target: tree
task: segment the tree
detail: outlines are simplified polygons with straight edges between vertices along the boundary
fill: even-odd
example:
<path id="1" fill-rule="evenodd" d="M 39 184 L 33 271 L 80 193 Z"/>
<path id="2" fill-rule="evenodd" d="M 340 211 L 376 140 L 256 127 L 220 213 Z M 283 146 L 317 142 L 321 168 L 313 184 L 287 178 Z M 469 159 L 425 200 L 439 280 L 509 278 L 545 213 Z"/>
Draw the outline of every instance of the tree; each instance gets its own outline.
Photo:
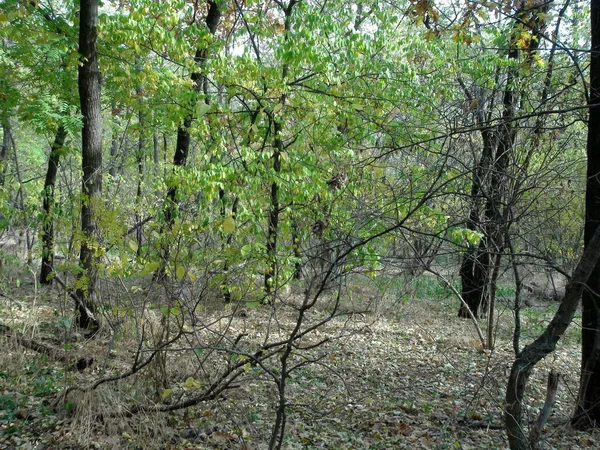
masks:
<path id="1" fill-rule="evenodd" d="M 556 313 L 544 331 L 536 340 L 519 351 L 512 365 L 506 390 L 504 413 L 504 419 L 511 450 L 527 450 L 538 444 L 529 440 L 525 434 L 522 421 L 523 400 L 529 376 L 537 363 L 543 358 L 554 351 L 559 340 L 564 334 L 574 317 L 580 296 L 586 290 L 586 284 L 598 263 L 600 259 L 600 227 L 592 235 L 570 280 L 566 287 L 564 296 Z"/>
<path id="2" fill-rule="evenodd" d="M 80 327 L 88 329 L 97 329 L 100 324 L 99 319 L 95 316 L 96 308 L 95 302 L 97 275 L 100 250 L 98 219 L 101 212 L 102 176 L 102 141 L 101 90 L 97 48 L 98 0 L 82 0 L 80 5 L 79 26 L 79 51 L 81 58 L 78 75 L 78 81 L 81 111 L 83 117 L 82 144 L 81 236 L 80 259 L 80 272 L 76 283 L 77 313 L 77 320 Z"/>
<path id="3" fill-rule="evenodd" d="M 582 351 L 580 384 L 576 408 L 572 421 L 575 427 L 581 429 L 600 426 L 600 262 L 597 262 L 591 274 L 589 283 L 582 294 Z M 590 5 L 591 33 L 590 76 L 588 105 L 589 109 L 587 147 L 587 178 L 585 200 L 585 226 L 584 233 L 585 249 L 591 248 L 593 236 L 600 223 L 600 60 L 600 0 L 591 0 Z"/>
<path id="4" fill-rule="evenodd" d="M 461 81 L 463 88 L 481 132 L 482 150 L 473 170 L 473 177 L 470 196 L 471 206 L 466 229 L 481 232 L 482 238 L 478 244 L 468 246 L 463 256 L 460 269 L 462 296 L 466 303 L 461 304 L 458 313 L 459 317 L 470 318 L 467 306 L 477 317 L 481 309 L 492 313 L 494 307 L 495 287 L 500 268 L 501 258 L 507 245 L 505 237 L 509 231 L 512 214 L 510 200 L 513 194 L 510 190 L 510 166 L 517 136 L 518 128 L 516 118 L 519 100 L 523 93 L 518 90 L 519 79 L 530 68 L 545 26 L 544 15 L 550 5 L 545 3 L 528 4 L 521 2 L 517 6 L 509 33 L 505 77 L 500 76 L 500 65 L 497 70 L 496 79 L 505 79 L 502 87 L 494 87 L 494 92 L 501 92 L 501 117 L 497 126 L 490 126 L 494 105 L 494 93 L 486 102 L 489 106 L 487 111 L 478 103 L 486 101 L 472 94 Z M 524 56 L 521 61 L 517 61 L 521 52 Z M 493 328 L 490 323 L 490 333 Z"/>
<path id="5" fill-rule="evenodd" d="M 187 162 L 191 141 L 190 130 L 197 111 L 204 112 L 207 111 L 196 107 L 198 99 L 194 96 L 192 103 L 187 106 L 192 108 L 192 112 L 187 112 L 182 124 L 177 129 L 177 139 L 175 151 L 173 159 L 173 165 L 175 169 L 185 167 Z M 204 70 L 204 66 L 208 57 L 209 48 L 207 45 L 196 49 L 194 61 L 199 67 L 191 74 L 194 94 L 204 94 L 204 106 L 210 105 L 210 99 L 208 95 L 208 77 L 200 70 Z M 164 210 L 165 222 L 168 230 L 172 229 L 177 213 L 178 203 L 178 180 L 173 180 L 169 186 Z M 220 0 L 207 0 L 208 9 L 205 21 L 206 26 L 211 36 L 215 36 L 222 14 Z M 163 257 L 162 265 L 157 273 L 157 277 L 162 277 L 169 257 L 169 248 L 165 246 Z"/>
<path id="6" fill-rule="evenodd" d="M 42 254 L 40 274 L 40 284 L 51 284 L 54 270 L 54 216 L 55 190 L 56 178 L 61 154 L 67 135 L 66 129 L 64 125 L 60 125 L 56 133 L 54 141 L 51 146 L 44 186 L 43 195 L 43 206 L 44 215 L 43 219 L 42 244 Z"/>

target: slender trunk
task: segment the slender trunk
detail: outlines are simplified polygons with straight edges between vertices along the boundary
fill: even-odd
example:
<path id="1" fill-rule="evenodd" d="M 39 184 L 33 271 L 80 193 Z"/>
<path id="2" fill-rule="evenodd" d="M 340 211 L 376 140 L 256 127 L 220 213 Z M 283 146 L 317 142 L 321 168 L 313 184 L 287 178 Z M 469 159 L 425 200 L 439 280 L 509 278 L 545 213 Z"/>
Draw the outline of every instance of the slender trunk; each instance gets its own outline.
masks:
<path id="1" fill-rule="evenodd" d="M 3 135 L 3 139 L 2 146 L 0 149 L 0 187 L 4 186 L 5 182 L 6 174 L 8 166 L 8 159 L 9 149 L 11 148 L 12 140 L 10 123 L 9 119 L 4 119 L 2 122 Z"/>
<path id="2" fill-rule="evenodd" d="M 485 251 L 485 235 L 478 245 L 467 244 L 467 248 L 462 258 L 460 270 L 461 288 L 461 295 L 464 301 L 459 308 L 458 317 L 470 319 L 471 315 L 467 309 L 467 306 L 476 318 L 479 317 L 479 308 L 486 294 L 486 259 L 487 255 Z M 492 133 L 488 130 L 482 130 L 482 138 L 484 144 L 482 154 L 473 171 L 473 177 L 470 195 L 471 203 L 471 208 L 466 224 L 466 228 L 472 231 L 482 231 L 481 219 L 482 199 L 486 193 L 485 187 L 492 162 L 493 152 L 493 140 Z M 480 114 L 477 119 L 481 125 L 485 120 Z"/>
<path id="3" fill-rule="evenodd" d="M 582 297 L 582 352 L 580 384 L 577 405 L 572 421 L 575 427 L 581 429 L 600 426 L 600 295 L 600 263 L 596 263 L 591 276 L 589 288 L 584 291 Z M 595 230 L 600 223 L 600 66 L 600 0 L 591 0 L 591 52 L 590 75 L 589 112 L 587 148 L 587 180 L 585 202 L 586 207 L 584 240 L 586 249 L 591 247 Z"/>
<path id="4" fill-rule="evenodd" d="M 98 0 L 81 0 L 80 7 L 79 52 L 81 56 L 78 79 L 80 101 L 83 118 L 82 141 L 82 185 L 81 218 L 82 241 L 80 251 L 80 265 L 81 271 L 78 277 L 76 295 L 77 299 L 78 325 L 83 328 L 97 329 L 100 325 L 95 313 L 95 301 L 98 264 L 97 251 L 99 234 L 98 219 L 102 188 L 102 140 L 101 117 L 101 90 L 97 46 Z"/>
<path id="5" fill-rule="evenodd" d="M 270 194 L 270 205 L 268 218 L 267 241 L 267 249 L 268 265 L 265 272 L 264 283 L 265 294 L 269 297 L 277 283 L 277 244 L 280 208 L 279 203 L 279 184 L 276 179 L 271 183 Z M 280 136 L 282 131 L 282 127 L 280 123 L 276 121 L 274 125 L 275 141 L 275 149 L 272 156 L 274 177 L 277 177 L 281 169 L 281 155 L 283 148 L 283 142 Z"/>
<path id="6" fill-rule="evenodd" d="M 173 166 L 178 167 L 182 167 L 186 165 L 191 140 L 189 130 L 194 119 L 194 115 L 190 114 L 184 120 L 183 125 L 178 128 L 177 133 L 177 139 L 175 152 L 173 160 Z M 164 209 L 165 221 L 165 228 L 171 229 L 177 215 L 179 202 L 177 198 L 178 188 L 176 183 L 174 183 L 168 190 Z M 221 17 L 220 3 L 216 0 L 208 0 L 209 8 L 205 21 L 209 31 L 213 36 L 215 34 Z M 191 76 L 194 91 L 198 93 L 203 92 L 208 93 L 208 79 L 200 72 L 193 72 Z M 162 260 L 162 264 L 155 275 L 157 279 L 164 277 L 166 266 L 169 256 L 169 250 L 166 246 L 163 250 Z M 206 62 L 208 55 L 208 48 L 197 49 L 194 57 L 195 63 L 201 66 Z M 209 97 L 205 95 L 205 103 L 210 104 Z"/>
<path id="7" fill-rule="evenodd" d="M 271 119 L 273 123 L 274 133 L 274 150 L 272 155 L 274 178 L 271 183 L 270 192 L 270 200 L 267 229 L 267 239 L 266 243 L 267 253 L 267 265 L 264 276 L 264 288 L 266 296 L 265 301 L 268 302 L 273 290 L 277 288 L 277 241 L 279 230 L 279 217 L 280 213 L 279 196 L 279 184 L 278 179 L 281 168 L 281 160 L 284 149 L 283 136 L 283 125 L 281 119 L 273 114 L 271 114 Z M 292 22 L 291 19 L 293 9 L 298 0 L 290 0 L 283 12 L 285 17 L 284 26 L 284 41 L 288 40 Z M 282 110 L 287 98 L 285 93 L 279 97 L 280 110 Z M 282 79 L 286 79 L 289 69 L 285 64 L 282 69 Z"/>
<path id="8" fill-rule="evenodd" d="M 14 138 L 11 133 L 10 137 L 13 154 L 16 178 L 19 186 L 16 194 L 15 203 L 22 214 L 19 235 L 18 245 L 21 245 L 24 233 L 25 237 L 25 250 L 27 265 L 31 266 L 33 262 L 32 251 L 33 243 L 34 239 L 31 235 L 29 224 L 29 218 L 26 213 L 24 186 L 20 164 Z"/>
<path id="9" fill-rule="evenodd" d="M 294 273 L 293 278 L 296 280 L 300 280 L 302 277 L 302 255 L 300 250 L 301 246 L 301 241 L 299 229 L 298 224 L 295 219 L 292 223 L 292 243 L 293 247 L 294 257 L 296 261 L 294 265 Z"/>
<path id="10" fill-rule="evenodd" d="M 117 116 L 117 107 L 113 104 L 112 110 L 113 112 L 113 121 L 111 137 L 110 156 L 109 169 L 109 173 L 112 179 L 117 175 L 118 165 L 118 153 L 120 145 L 119 142 L 119 138 L 117 134 L 116 129 L 119 123 Z"/>
<path id="11" fill-rule="evenodd" d="M 55 138 L 51 148 L 46 175 L 43 194 L 43 215 L 42 248 L 40 279 L 40 284 L 52 284 L 54 269 L 54 215 L 55 185 L 58 167 L 60 159 L 60 153 L 65 142 L 67 134 L 64 126 L 60 125 L 56 133 Z"/>
<path id="12" fill-rule="evenodd" d="M 510 68 L 508 73 L 502 99 L 503 103 L 502 122 L 493 134 L 486 130 L 482 131 L 484 147 L 480 163 L 474 172 L 471 196 L 473 205 L 467 225 L 470 230 L 480 229 L 485 235 L 477 249 L 470 249 L 465 254 L 460 272 L 464 300 L 476 316 L 480 309 L 492 315 L 489 299 L 495 298 L 495 283 L 491 280 L 501 262 L 501 256 L 504 248 L 502 228 L 508 227 L 503 218 L 508 217 L 503 209 L 511 207 L 504 204 L 507 171 L 516 136 L 516 127 L 514 123 L 515 111 L 515 99 L 514 84 L 517 73 L 517 68 Z M 514 39 L 508 52 L 508 60 L 516 60 L 519 53 Z M 484 195 L 486 199 L 483 218 L 479 215 L 480 195 Z M 464 305 L 461 304 L 458 315 L 463 318 L 469 317 Z M 483 117 L 479 114 L 478 120 L 482 125 Z"/>
<path id="13" fill-rule="evenodd" d="M 156 131 L 154 131 L 153 138 L 153 162 L 156 167 L 160 164 L 160 151 L 159 140 L 158 135 Z"/>
<path id="14" fill-rule="evenodd" d="M 222 269 L 224 278 L 221 285 L 221 289 L 225 303 L 230 303 L 232 299 L 231 290 L 229 286 L 228 272 L 230 267 L 226 258 Z M 225 220 L 227 216 L 227 207 L 226 209 L 227 197 L 225 191 L 221 188 L 219 191 L 219 199 L 221 203 L 221 218 Z M 240 199 L 236 196 L 233 201 L 231 208 L 231 218 L 235 220 L 237 215 L 239 200 Z M 231 244 L 233 240 L 233 233 L 229 233 L 222 246 L 222 250 L 225 251 Z"/>
<path id="15" fill-rule="evenodd" d="M 143 219 L 141 214 L 142 188 L 144 176 L 144 155 L 146 142 L 144 136 L 145 118 L 143 112 L 139 111 L 138 116 L 139 133 L 138 142 L 138 147 L 136 155 L 136 159 L 138 171 L 138 175 L 136 195 L 136 206 L 135 223 L 141 223 Z M 136 228 L 137 254 L 139 257 L 143 241 L 143 225 Z"/>

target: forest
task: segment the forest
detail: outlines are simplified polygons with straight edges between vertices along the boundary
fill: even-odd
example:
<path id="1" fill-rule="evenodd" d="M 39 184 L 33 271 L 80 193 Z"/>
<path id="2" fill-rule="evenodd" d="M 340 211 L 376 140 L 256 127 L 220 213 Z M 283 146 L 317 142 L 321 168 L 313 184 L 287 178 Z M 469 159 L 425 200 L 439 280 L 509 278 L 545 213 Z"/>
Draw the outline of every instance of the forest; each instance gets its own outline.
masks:
<path id="1" fill-rule="evenodd" d="M 600 0 L 73 0 L 0 0 L 0 345 L 0 449 L 501 449 L 520 450 L 600 448 Z"/>

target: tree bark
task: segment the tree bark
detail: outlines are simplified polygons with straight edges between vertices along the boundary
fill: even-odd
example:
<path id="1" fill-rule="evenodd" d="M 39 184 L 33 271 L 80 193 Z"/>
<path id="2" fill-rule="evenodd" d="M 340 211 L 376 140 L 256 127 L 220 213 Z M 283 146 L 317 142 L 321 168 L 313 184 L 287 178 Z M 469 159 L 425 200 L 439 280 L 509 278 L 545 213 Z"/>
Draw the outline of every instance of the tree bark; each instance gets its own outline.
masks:
<path id="1" fill-rule="evenodd" d="M 101 90 L 97 46 L 98 0 L 81 0 L 80 7 L 79 50 L 81 57 L 78 73 L 78 82 L 81 110 L 83 117 L 82 142 L 82 188 L 81 219 L 82 241 L 80 251 L 80 264 L 81 272 L 78 277 L 76 294 L 78 299 L 77 306 L 78 325 L 83 328 L 96 329 L 100 326 L 99 321 L 95 316 L 95 301 L 98 259 L 96 255 L 99 229 L 97 220 L 102 188 L 102 139 L 101 116 Z"/>
<path id="2" fill-rule="evenodd" d="M 476 316 L 480 309 L 487 310 L 487 298 L 495 298 L 495 282 L 494 277 L 497 273 L 505 247 L 504 237 L 510 225 L 508 221 L 510 205 L 505 203 L 507 178 L 511 155 L 516 138 L 516 125 L 515 121 L 517 97 L 515 90 L 515 81 L 518 76 L 518 67 L 511 67 L 508 71 L 502 98 L 502 121 L 493 132 L 486 128 L 482 129 L 483 152 L 478 166 L 474 172 L 471 196 L 473 205 L 466 227 L 472 230 L 479 229 L 485 235 L 477 249 L 470 249 L 465 253 L 460 272 L 462 285 L 463 297 Z M 524 10 L 522 6 L 515 14 L 520 19 L 514 23 L 507 58 L 514 61 L 519 58 L 519 50 L 516 41 L 523 26 L 520 22 L 530 15 L 537 19 L 540 10 Z M 483 112 L 476 112 L 478 125 L 485 125 L 485 118 Z M 480 196 L 485 196 L 485 206 L 482 218 L 480 214 Z M 463 304 L 458 313 L 459 317 L 469 318 Z M 537 44 L 526 52 L 529 58 L 537 48 Z M 540 31 L 531 29 L 532 34 Z"/>
<path id="3" fill-rule="evenodd" d="M 143 220 L 141 212 L 142 194 L 142 189 L 144 178 L 145 152 L 146 140 L 144 135 L 146 122 L 144 113 L 140 110 L 138 113 L 138 123 L 139 127 L 138 146 L 136 154 L 136 160 L 138 171 L 138 177 L 137 181 L 135 223 L 139 223 Z M 143 241 L 143 224 L 136 228 L 136 236 L 137 248 L 136 253 L 139 257 Z M 139 87 L 137 91 L 139 95 L 143 91 Z"/>
<path id="4" fill-rule="evenodd" d="M 593 270 L 588 288 L 582 293 L 582 352 L 580 384 L 577 405 L 572 421 L 573 426 L 579 429 L 583 429 L 600 426 L 600 295 L 600 263 L 597 263 Z M 590 74 L 589 113 L 587 147 L 587 180 L 585 202 L 586 208 L 584 238 L 586 250 L 592 246 L 593 235 L 600 222 L 600 65 L 600 0 L 591 0 L 591 53 Z"/>
<path id="5" fill-rule="evenodd" d="M 55 139 L 51 147 L 44 186 L 43 197 L 43 215 L 42 248 L 40 279 L 40 284 L 52 284 L 52 276 L 54 272 L 54 220 L 53 213 L 55 197 L 55 185 L 61 150 L 64 145 L 67 134 L 64 126 L 60 125 L 56 132 Z"/>

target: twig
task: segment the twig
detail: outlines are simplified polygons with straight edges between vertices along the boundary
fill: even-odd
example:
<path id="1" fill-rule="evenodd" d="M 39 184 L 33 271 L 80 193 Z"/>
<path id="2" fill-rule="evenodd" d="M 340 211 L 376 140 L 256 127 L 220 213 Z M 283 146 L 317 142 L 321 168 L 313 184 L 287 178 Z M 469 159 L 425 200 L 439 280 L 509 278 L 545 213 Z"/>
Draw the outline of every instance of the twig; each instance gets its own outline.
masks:
<path id="1" fill-rule="evenodd" d="M 530 445 L 534 450 L 539 448 L 539 442 L 542 431 L 551 413 L 556 399 L 557 391 L 560 375 L 557 371 L 553 369 L 549 372 L 545 403 L 539 414 L 537 419 L 530 432 Z"/>

